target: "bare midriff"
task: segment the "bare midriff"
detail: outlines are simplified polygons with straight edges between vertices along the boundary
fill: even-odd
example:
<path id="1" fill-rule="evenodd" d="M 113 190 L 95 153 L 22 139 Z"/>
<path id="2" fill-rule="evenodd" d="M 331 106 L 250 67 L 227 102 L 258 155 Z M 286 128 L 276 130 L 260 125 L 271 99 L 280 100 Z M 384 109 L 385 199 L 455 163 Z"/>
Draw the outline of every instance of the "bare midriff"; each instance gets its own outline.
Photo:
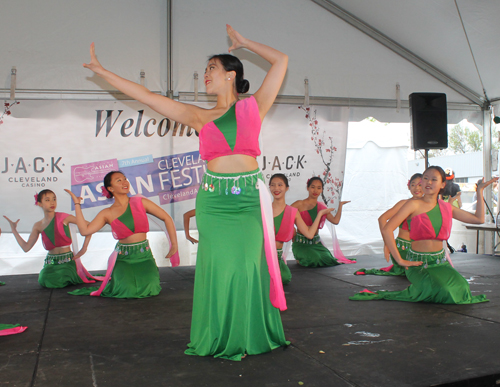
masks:
<path id="1" fill-rule="evenodd" d="M 412 244 L 412 250 L 419 252 L 435 252 L 439 251 L 443 249 L 443 242 L 438 240 L 421 240 L 417 241 L 413 241 Z"/>
<path id="2" fill-rule="evenodd" d="M 410 234 L 408 230 L 399 229 L 398 236 L 399 238 L 407 240 L 410 240 Z"/>
<path id="3" fill-rule="evenodd" d="M 119 242 L 125 244 L 138 243 L 143 241 L 146 240 L 147 236 L 147 234 L 145 233 L 137 233 L 135 234 L 129 236 L 129 237 L 122 239 L 119 240 Z"/>
<path id="4" fill-rule="evenodd" d="M 257 160 L 253 157 L 247 155 L 237 154 L 235 155 L 230 155 L 218 157 L 209 161 L 207 164 L 208 170 L 218 173 L 240 173 L 252 171 L 258 168 Z"/>
<path id="5" fill-rule="evenodd" d="M 276 247 L 277 249 L 281 249 L 282 248 L 284 243 L 279 241 L 276 241 Z"/>
<path id="6" fill-rule="evenodd" d="M 65 246 L 61 247 L 56 247 L 53 249 L 48 251 L 49 254 L 54 255 L 67 253 L 71 251 L 71 250 L 70 246 Z M 75 255 L 78 252 L 74 252 Z"/>

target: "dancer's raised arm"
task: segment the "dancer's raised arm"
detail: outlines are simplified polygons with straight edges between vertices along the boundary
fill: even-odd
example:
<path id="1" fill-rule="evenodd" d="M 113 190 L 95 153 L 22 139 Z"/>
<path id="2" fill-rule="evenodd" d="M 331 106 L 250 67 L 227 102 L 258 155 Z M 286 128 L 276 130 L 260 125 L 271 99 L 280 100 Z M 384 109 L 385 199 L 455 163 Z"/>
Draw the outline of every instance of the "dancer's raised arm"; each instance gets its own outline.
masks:
<path id="1" fill-rule="evenodd" d="M 480 224 L 484 223 L 485 213 L 484 203 L 483 196 L 483 190 L 494 182 L 498 181 L 499 177 L 496 177 L 486 182 L 482 179 L 477 185 L 476 194 L 477 192 L 477 201 L 475 215 L 461 209 L 452 206 L 453 218 L 466 223 L 476 224 Z"/>
<path id="2" fill-rule="evenodd" d="M 339 206 L 337 212 L 334 217 L 330 212 L 327 216 L 326 219 L 335 225 L 339 224 L 341 218 L 343 205 L 344 205 L 351 202 L 349 201 L 341 201 L 339 204 Z"/>
<path id="3" fill-rule="evenodd" d="M 245 48 L 255 53 L 271 63 L 271 67 L 266 76 L 261 86 L 254 95 L 258 105 L 261 119 L 263 119 L 272 105 L 281 87 L 287 69 L 288 59 L 287 55 L 275 49 L 263 44 L 246 39 L 229 25 L 226 25 L 228 35 L 232 41 L 232 45 L 229 49 L 229 52 L 239 48 Z"/>
<path id="4" fill-rule="evenodd" d="M 195 106 L 182 103 L 152 92 L 148 89 L 141 85 L 123 78 L 112 72 L 104 68 L 97 59 L 95 52 L 95 45 L 93 42 L 90 47 L 90 55 L 91 59 L 89 63 L 83 64 L 84 67 L 90 69 L 97 75 L 105 80 L 111 85 L 123 93 L 136 100 L 148 106 L 157 112 L 171 119 L 199 130 L 203 125 L 197 113 L 204 109 Z"/>
<path id="5" fill-rule="evenodd" d="M 35 223 L 29 237 L 27 242 L 22 238 L 17 230 L 17 225 L 20 219 L 14 222 L 4 215 L 4 218 L 9 222 L 12 232 L 15 237 L 17 242 L 24 252 L 30 251 L 37 241 L 40 234 L 39 222 Z"/>
<path id="6" fill-rule="evenodd" d="M 100 230 L 107 223 L 106 218 L 104 214 L 108 209 L 103 210 L 99 212 L 97 216 L 90 222 L 86 221 L 83 215 L 81 208 L 81 197 L 77 197 L 74 193 L 67 189 L 64 190 L 69 193 L 75 205 L 76 224 L 77 224 L 79 231 L 82 236 L 86 236 L 91 235 Z"/>

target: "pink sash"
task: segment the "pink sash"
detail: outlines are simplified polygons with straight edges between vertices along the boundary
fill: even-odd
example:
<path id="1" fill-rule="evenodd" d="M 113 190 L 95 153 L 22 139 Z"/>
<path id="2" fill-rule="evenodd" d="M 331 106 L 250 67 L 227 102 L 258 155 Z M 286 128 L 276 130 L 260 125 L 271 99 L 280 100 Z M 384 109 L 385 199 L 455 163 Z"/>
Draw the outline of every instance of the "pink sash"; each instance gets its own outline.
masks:
<path id="1" fill-rule="evenodd" d="M 77 273 L 84 283 L 95 283 L 95 281 L 103 281 L 102 277 L 95 277 L 90 274 L 86 269 L 81 261 L 81 257 L 76 259 L 74 259 L 76 266 Z M 72 241 L 73 254 L 77 253 L 79 250 L 78 242 L 76 232 L 77 227 L 74 223 L 69 225 Z M 92 280 L 87 279 L 91 278 Z"/>
<path id="2" fill-rule="evenodd" d="M 281 224 L 279 230 L 275 230 L 276 234 L 275 240 L 281 242 L 287 242 L 293 238 L 294 230 L 295 219 L 298 209 L 287 205 L 285 208 Z"/>
<path id="3" fill-rule="evenodd" d="M 24 332 L 28 327 L 20 326 L 16 326 L 14 327 L 1 330 L 0 331 L 0 336 L 4 336 L 16 334 Z"/>
<path id="4" fill-rule="evenodd" d="M 287 309 L 286 303 L 276 249 L 276 243 L 275 238 L 271 195 L 267 187 L 263 181 L 259 179 L 257 183 L 259 191 L 261 211 L 264 235 L 264 243 L 266 259 L 270 276 L 270 300 L 273 306 L 283 311 Z"/>

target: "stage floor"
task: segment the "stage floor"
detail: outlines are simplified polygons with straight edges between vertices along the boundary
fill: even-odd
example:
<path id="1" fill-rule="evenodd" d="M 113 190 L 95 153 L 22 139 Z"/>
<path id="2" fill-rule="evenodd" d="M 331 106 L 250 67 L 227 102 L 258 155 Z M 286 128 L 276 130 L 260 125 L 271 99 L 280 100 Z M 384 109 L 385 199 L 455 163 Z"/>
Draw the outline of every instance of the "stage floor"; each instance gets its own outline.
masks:
<path id="1" fill-rule="evenodd" d="M 139 300 L 122 300 L 67 295 L 67 291 L 75 288 L 51 290 L 39 287 L 36 275 L 8 276 L 1 278 L 7 285 L 0 287 L 0 323 L 18 323 L 30 327 L 22 334 L 0 337 L 0 386 L 75 387 L 86 386 L 197 386 L 364 386 L 493 386 L 500 377 L 500 257 L 458 253 L 452 255 L 455 266 L 470 282 L 473 295 L 485 293 L 491 302 L 471 305 L 443 305 L 386 301 L 348 301 L 349 296 L 365 288 L 373 290 L 401 290 L 409 284 L 405 277 L 353 276 L 355 269 L 387 266 L 382 256 L 358 256 L 358 263 L 328 268 L 306 269 L 291 263 L 292 282 L 285 287 L 288 309 L 282 315 L 286 336 L 292 343 L 288 348 L 257 356 L 249 356 L 240 362 L 188 356 L 183 353 L 189 340 L 194 271 L 194 267 L 160 268 L 163 292 L 157 297 Z"/>

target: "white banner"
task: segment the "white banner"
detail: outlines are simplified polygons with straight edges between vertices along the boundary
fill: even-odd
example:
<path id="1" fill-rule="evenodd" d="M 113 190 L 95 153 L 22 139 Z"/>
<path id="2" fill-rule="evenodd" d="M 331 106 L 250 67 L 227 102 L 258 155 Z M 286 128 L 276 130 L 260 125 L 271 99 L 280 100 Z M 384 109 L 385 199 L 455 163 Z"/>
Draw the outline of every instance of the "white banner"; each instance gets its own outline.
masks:
<path id="1" fill-rule="evenodd" d="M 102 179 L 108 171 L 119 169 L 123 171 L 131 183 L 131 193 L 144 195 L 163 207 L 174 218 L 177 229 L 182 229 L 182 214 L 194 207 L 196 194 L 206 166 L 198 154 L 198 138 L 194 130 L 165 118 L 135 101 L 23 101 L 5 108 L 12 114 L 5 114 L 0 125 L 1 156 L 0 161 L 0 176 L 2 199 L 0 206 L 1 214 L 15 220 L 21 219 L 17 229 L 21 232 L 30 232 L 34 223 L 42 218 L 42 211 L 34 206 L 34 194 L 46 188 L 53 190 L 59 199 L 57 211 L 72 213 L 71 199 L 62 189 L 69 188 L 84 199 L 82 206 L 86 219 L 91 220 L 99 211 L 113 202 L 101 196 Z M 289 177 L 291 187 L 286 199 L 289 203 L 307 197 L 306 182 L 313 175 L 322 177 L 326 185 L 322 199 L 329 207 L 338 205 L 343 187 L 347 131 L 348 109 L 333 107 L 302 107 L 290 105 L 280 105 L 273 107 L 264 121 L 261 138 L 262 155 L 257 159 L 267 181 L 273 173 L 283 173 Z M 8 223 L 3 219 L 2 230 L 9 232 Z M 209 109 L 210 104 L 199 104 Z"/>

